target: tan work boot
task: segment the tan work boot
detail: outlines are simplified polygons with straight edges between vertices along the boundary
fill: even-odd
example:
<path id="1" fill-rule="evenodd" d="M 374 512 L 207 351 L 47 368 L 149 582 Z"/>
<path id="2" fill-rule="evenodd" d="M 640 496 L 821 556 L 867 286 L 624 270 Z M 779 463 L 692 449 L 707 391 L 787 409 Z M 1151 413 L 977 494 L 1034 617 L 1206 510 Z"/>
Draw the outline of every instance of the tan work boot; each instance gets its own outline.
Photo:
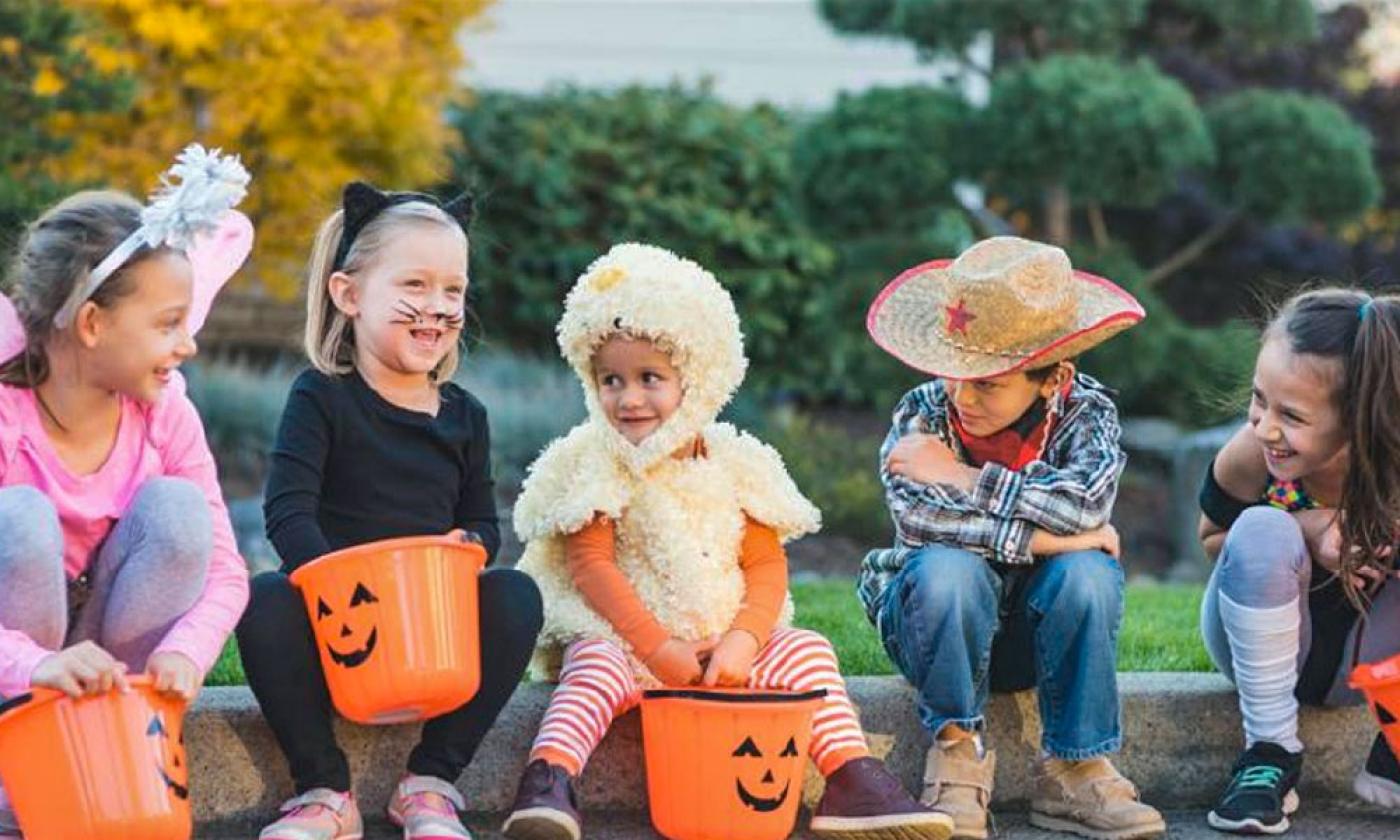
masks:
<path id="1" fill-rule="evenodd" d="M 1081 761 L 1072 761 L 1050 758 L 1041 760 L 1036 768 L 1030 815 L 1031 824 L 1040 828 L 1073 833 L 1098 840 L 1124 840 L 1162 836 L 1166 830 L 1165 822 L 1157 810 L 1139 801 L 1136 787 L 1120 774 L 1105 756 Z"/>
<path id="2" fill-rule="evenodd" d="M 988 836 L 988 809 L 995 772 L 995 752 L 987 749 L 979 759 L 979 744 L 972 736 L 951 742 L 934 741 L 927 754 L 923 791 L 919 801 L 935 811 L 946 814 L 954 820 L 953 838 L 967 838 L 971 840 L 985 840 Z"/>

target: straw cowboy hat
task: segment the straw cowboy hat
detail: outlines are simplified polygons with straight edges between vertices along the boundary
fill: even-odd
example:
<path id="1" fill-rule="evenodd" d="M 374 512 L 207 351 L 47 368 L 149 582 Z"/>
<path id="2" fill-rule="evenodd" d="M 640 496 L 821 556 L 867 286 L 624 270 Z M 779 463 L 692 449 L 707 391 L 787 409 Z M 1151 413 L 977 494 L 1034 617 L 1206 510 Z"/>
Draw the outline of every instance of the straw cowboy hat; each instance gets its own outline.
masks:
<path id="1" fill-rule="evenodd" d="M 867 313 L 867 331 L 879 346 L 909 366 L 937 377 L 952 379 L 984 379 L 1020 370 L 1041 368 L 1078 355 L 1143 319 L 1145 311 L 1133 296 L 1106 279 L 1073 268 L 1063 249 L 1017 237 L 1003 236 L 977 242 L 954 260 L 934 260 L 904 271 L 881 291 Z"/>

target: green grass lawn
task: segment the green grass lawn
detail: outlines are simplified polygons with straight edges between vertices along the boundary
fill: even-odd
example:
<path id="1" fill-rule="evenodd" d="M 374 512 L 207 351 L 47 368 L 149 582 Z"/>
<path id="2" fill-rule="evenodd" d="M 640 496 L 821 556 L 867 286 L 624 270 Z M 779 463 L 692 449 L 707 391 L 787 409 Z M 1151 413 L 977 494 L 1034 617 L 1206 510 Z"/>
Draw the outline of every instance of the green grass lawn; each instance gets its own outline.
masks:
<path id="1" fill-rule="evenodd" d="M 1196 585 L 1157 584 L 1136 584 L 1128 587 L 1124 620 L 1119 640 L 1119 671 L 1210 671 L 1211 666 L 1198 634 L 1198 614 L 1203 588 Z M 824 633 L 835 645 L 845 673 L 857 676 L 894 673 L 872 626 L 865 618 L 850 582 L 843 581 L 797 582 L 792 587 L 797 613 L 796 624 Z M 230 642 L 207 681 L 209 685 L 236 685 L 245 682 L 235 646 Z"/>

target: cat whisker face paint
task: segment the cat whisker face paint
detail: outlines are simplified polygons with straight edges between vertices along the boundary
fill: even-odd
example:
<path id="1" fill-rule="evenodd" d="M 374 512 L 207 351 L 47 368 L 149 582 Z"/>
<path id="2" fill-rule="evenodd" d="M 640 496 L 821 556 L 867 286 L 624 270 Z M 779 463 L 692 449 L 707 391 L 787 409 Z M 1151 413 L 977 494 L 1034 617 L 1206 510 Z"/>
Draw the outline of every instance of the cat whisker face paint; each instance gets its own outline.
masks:
<path id="1" fill-rule="evenodd" d="M 459 309 L 455 313 L 441 312 L 425 313 L 422 309 L 403 299 L 398 299 L 393 306 L 394 316 L 391 323 L 413 326 L 425 325 L 434 321 L 439 328 L 450 330 L 458 330 L 464 326 L 465 316 L 463 311 Z"/>

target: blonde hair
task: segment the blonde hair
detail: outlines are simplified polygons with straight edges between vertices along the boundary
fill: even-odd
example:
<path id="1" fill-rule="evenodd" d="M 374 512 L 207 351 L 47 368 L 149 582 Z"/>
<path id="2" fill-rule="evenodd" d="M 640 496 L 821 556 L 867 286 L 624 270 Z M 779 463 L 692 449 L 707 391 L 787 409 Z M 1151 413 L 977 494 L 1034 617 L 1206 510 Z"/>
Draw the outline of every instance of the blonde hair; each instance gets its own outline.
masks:
<path id="1" fill-rule="evenodd" d="M 307 315 L 304 337 L 304 349 L 313 367 L 328 375 L 348 374 L 354 370 L 354 335 L 350 319 L 337 307 L 329 292 L 328 281 L 335 270 L 334 260 L 343 232 L 344 212 L 338 209 L 321 226 L 317 234 L 308 266 Z M 340 271 L 353 277 L 373 262 L 394 234 L 406 226 L 438 225 L 456 232 L 466 245 L 467 239 L 460 225 L 439 207 L 424 201 L 410 201 L 387 207 L 362 228 L 351 245 Z M 429 375 L 432 380 L 439 383 L 449 380 L 456 371 L 460 357 L 459 346 L 455 343 Z"/>

